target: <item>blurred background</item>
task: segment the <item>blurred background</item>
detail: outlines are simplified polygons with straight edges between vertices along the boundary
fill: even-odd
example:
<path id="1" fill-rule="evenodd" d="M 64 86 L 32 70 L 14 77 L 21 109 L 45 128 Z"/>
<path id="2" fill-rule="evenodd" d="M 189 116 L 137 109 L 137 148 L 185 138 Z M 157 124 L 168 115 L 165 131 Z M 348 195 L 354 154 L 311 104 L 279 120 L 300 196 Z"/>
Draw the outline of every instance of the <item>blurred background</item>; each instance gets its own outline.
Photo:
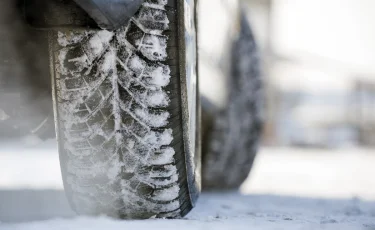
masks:
<path id="1" fill-rule="evenodd" d="M 375 2 L 371 0 L 317 0 L 247 0 L 247 11 L 261 49 L 266 87 L 266 123 L 263 143 L 267 145 L 327 148 L 341 148 L 351 146 L 360 146 L 373 147 L 375 143 L 375 109 L 374 105 L 375 101 L 375 23 L 374 16 Z"/>
<path id="2" fill-rule="evenodd" d="M 375 200 L 375 150 L 375 0 L 244 0 L 245 8 L 261 52 L 266 101 L 265 106 L 265 124 L 260 150 L 248 179 L 242 186 L 241 191 L 246 194 L 273 194 L 279 196 L 296 196 L 333 199 L 354 199 Z M 46 190 L 50 189 L 61 191 L 62 185 L 55 139 L 41 142 L 28 136 L 22 143 L 15 140 L 1 141 L 0 154 L 0 216 L 17 216 L 17 207 L 13 210 L 2 208 L 1 203 L 22 197 L 33 197 L 33 193 L 7 193 L 7 191 L 22 191 L 26 189 Z M 23 212 L 24 219 L 33 214 L 33 210 Z M 40 207 L 48 206 L 43 199 L 39 199 Z M 0 119 L 4 116 L 0 111 Z M 59 193 L 60 198 L 64 195 Z"/>
<path id="3" fill-rule="evenodd" d="M 363 199 L 375 200 L 375 184 L 373 179 L 375 158 L 375 22 L 374 18 L 375 1 L 369 0 L 246 0 L 246 10 L 260 48 L 263 65 L 266 103 L 265 108 L 265 125 L 261 148 L 249 178 L 243 186 L 243 191 L 247 193 L 261 193 L 284 194 L 297 196 L 343 198 L 359 197 Z"/>

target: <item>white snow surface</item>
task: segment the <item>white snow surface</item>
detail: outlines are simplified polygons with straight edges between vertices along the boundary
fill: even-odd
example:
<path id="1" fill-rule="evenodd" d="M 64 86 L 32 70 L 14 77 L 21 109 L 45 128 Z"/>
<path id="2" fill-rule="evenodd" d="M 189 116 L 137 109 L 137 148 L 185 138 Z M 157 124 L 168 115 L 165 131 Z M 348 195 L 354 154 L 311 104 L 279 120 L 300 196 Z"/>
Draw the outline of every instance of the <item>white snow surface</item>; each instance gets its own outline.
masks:
<path id="1" fill-rule="evenodd" d="M 323 200 L 302 198 L 259 195 L 246 196 L 234 193 L 220 194 L 203 194 L 198 205 L 186 218 L 178 220 L 157 220 L 127 221 L 117 220 L 104 217 L 75 217 L 63 202 L 54 202 L 50 205 L 44 204 L 45 214 L 37 207 L 28 207 L 28 211 L 35 215 L 31 217 L 47 220 L 28 221 L 15 223 L 3 223 L 0 228 L 6 230 L 22 229 L 29 230 L 35 229 L 44 230 L 88 229 L 92 230 L 107 229 L 112 230 L 119 229 L 135 229 L 139 230 L 158 229 L 177 229 L 181 230 L 188 229 L 260 229 L 264 230 L 271 229 L 333 229 L 338 230 L 361 229 L 371 229 L 375 227 L 374 218 L 370 213 L 374 211 L 374 203 L 365 203 L 358 200 Z M 35 206 L 35 198 L 44 201 L 63 200 L 63 192 L 49 191 L 48 198 L 39 197 L 44 194 L 35 192 L 28 196 L 34 200 L 31 204 Z M 22 211 L 23 204 L 14 207 Z M 33 213 L 31 209 L 37 209 L 38 214 Z M 1 198 L 12 196 L 5 193 Z M 12 210 L 11 214 L 16 215 L 16 210 Z M 19 202 L 27 202 L 25 198 Z"/>
<path id="2" fill-rule="evenodd" d="M 120 229 L 148 229 L 219 229 L 286 229 L 290 230 L 301 229 L 326 229 L 330 230 L 375 229 L 375 189 L 373 176 L 375 172 L 373 165 L 375 158 L 373 150 L 355 149 L 345 149 L 332 151 L 324 150 L 280 149 L 262 148 L 257 158 L 252 172 L 242 188 L 242 192 L 214 193 L 202 193 L 197 205 L 187 217 L 177 220 L 160 220 L 124 221 L 103 217 L 94 217 L 76 216 L 69 206 L 63 192 L 56 145 L 55 141 L 50 141 L 39 146 L 26 147 L 16 143 L 1 144 L 0 152 L 0 230 L 28 230 L 105 229 L 111 230 Z M 166 199 L 164 195 L 157 198 L 161 200 Z"/>

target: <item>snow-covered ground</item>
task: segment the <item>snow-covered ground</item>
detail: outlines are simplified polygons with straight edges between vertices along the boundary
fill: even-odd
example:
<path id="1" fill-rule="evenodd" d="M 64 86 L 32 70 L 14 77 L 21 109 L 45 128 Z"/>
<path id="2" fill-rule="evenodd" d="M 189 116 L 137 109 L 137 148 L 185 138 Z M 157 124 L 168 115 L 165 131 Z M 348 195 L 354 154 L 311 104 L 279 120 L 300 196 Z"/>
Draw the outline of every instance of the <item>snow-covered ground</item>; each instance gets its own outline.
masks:
<path id="1" fill-rule="evenodd" d="M 254 169 L 243 186 L 240 193 L 236 192 L 222 193 L 203 193 L 197 206 L 186 218 L 179 220 L 161 220 L 127 221 L 114 220 L 104 217 L 78 217 L 70 210 L 63 192 L 59 168 L 58 157 L 54 141 L 42 146 L 26 148 L 14 143 L 1 144 L 0 153 L 0 222 L 0 229 L 20 230 L 27 229 L 49 230 L 54 229 L 107 229 L 111 230 L 120 229 L 180 229 L 286 229 L 290 230 L 299 229 L 375 229 L 375 166 L 375 155 L 372 150 L 354 149 L 334 150 L 336 151 L 322 150 L 279 149 L 263 148 L 257 158 Z"/>

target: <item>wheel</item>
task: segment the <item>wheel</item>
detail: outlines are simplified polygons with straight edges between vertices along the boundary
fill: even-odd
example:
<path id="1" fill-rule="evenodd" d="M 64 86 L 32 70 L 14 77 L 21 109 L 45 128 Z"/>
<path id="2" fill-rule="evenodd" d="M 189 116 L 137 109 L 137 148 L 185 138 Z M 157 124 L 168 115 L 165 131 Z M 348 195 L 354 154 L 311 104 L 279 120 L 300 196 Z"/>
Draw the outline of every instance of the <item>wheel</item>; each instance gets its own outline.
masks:
<path id="1" fill-rule="evenodd" d="M 225 84 L 228 91 L 228 98 L 221 108 L 216 108 L 214 103 L 204 97 L 202 100 L 202 106 L 203 141 L 202 152 L 203 156 L 202 167 L 202 184 L 204 189 L 210 190 L 237 189 L 247 177 L 251 169 L 256 154 L 260 133 L 262 120 L 260 115 L 262 99 L 261 88 L 261 78 L 259 68 L 259 61 L 255 42 L 248 21 L 242 13 L 238 40 L 236 39 L 231 50 L 231 70 Z"/>
<path id="2" fill-rule="evenodd" d="M 196 80 L 194 1 L 160 0 L 146 0 L 138 11 L 126 26 L 115 31 L 82 28 L 76 29 L 60 29 L 50 33 L 50 52 L 53 77 L 53 89 L 55 116 L 60 159 L 64 187 L 71 205 L 79 214 L 90 215 L 104 214 L 113 217 L 130 219 L 157 218 L 173 218 L 185 216 L 194 206 L 200 190 L 199 151 L 197 132 L 199 123 L 197 119 Z M 191 23 L 185 24 L 186 18 L 190 19 Z"/>

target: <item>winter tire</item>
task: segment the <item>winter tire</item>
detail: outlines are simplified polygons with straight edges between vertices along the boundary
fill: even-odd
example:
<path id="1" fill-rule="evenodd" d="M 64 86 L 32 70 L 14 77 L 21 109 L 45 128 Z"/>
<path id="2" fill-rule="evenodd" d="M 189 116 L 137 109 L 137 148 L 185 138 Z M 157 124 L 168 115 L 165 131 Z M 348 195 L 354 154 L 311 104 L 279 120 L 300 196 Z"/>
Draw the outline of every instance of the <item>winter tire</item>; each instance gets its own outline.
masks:
<path id="1" fill-rule="evenodd" d="M 261 80 L 259 68 L 259 63 L 256 45 L 248 22 L 244 15 L 242 15 L 238 39 L 234 43 L 231 49 L 232 54 L 231 61 L 231 72 L 226 84 L 229 91 L 227 103 L 223 108 L 217 109 L 207 100 L 202 101 L 203 144 L 202 149 L 203 158 L 202 165 L 202 184 L 204 189 L 213 190 L 237 189 L 247 177 L 251 168 L 256 154 L 261 127 L 262 120 L 260 115 L 262 98 L 261 93 Z"/>
<path id="2" fill-rule="evenodd" d="M 103 214 L 118 218 L 173 218 L 185 216 L 195 204 L 200 189 L 199 154 L 199 123 L 197 119 L 198 109 L 196 87 L 194 1 L 160 0 L 146 0 L 138 11 L 126 26 L 114 31 L 80 28 L 71 29 L 63 28 L 50 32 L 50 52 L 56 126 L 62 175 L 68 199 L 73 209 L 80 214 L 89 215 Z"/>

